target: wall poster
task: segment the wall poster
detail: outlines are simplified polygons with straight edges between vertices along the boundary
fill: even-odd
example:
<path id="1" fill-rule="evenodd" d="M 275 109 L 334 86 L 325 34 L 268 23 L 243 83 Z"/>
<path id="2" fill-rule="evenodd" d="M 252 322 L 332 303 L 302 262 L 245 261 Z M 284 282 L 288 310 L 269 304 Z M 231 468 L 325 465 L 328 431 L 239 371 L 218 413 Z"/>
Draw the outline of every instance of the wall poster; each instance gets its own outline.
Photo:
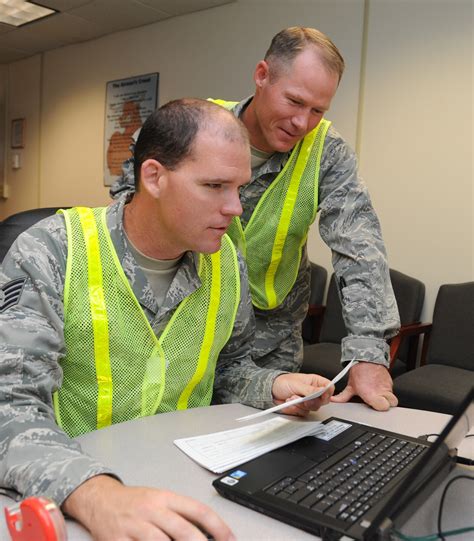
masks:
<path id="1" fill-rule="evenodd" d="M 158 95 L 159 73 L 153 73 L 124 79 L 107 82 L 106 91 L 104 157 L 104 186 L 110 186 L 121 176 L 122 163 L 131 156 L 129 148 L 133 135 L 142 125 L 151 112 L 156 109 L 158 102 Z"/>

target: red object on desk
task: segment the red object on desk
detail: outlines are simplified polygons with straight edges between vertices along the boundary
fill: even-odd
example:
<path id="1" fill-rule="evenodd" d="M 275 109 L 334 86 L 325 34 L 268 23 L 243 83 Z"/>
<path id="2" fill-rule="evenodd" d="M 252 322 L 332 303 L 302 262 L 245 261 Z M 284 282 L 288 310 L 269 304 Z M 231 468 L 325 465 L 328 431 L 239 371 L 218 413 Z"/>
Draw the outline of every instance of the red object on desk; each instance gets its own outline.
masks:
<path id="1" fill-rule="evenodd" d="M 43 497 L 29 497 L 22 501 L 17 505 L 9 508 L 5 508 L 5 517 L 12 541 L 66 541 L 67 537 L 65 523 L 63 515 L 54 502 Z"/>

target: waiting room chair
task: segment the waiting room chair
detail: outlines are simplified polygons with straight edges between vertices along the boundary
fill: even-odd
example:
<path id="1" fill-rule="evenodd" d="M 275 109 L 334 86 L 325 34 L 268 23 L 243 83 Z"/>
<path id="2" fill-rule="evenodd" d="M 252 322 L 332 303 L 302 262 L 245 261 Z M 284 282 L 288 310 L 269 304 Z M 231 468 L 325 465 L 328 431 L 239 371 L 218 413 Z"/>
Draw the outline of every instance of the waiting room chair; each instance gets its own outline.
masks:
<path id="1" fill-rule="evenodd" d="M 310 281 L 310 293 L 308 313 L 302 325 L 302 334 L 304 344 L 311 344 L 317 342 L 319 335 L 322 318 L 323 306 L 323 302 L 327 278 L 327 269 L 310 261 L 311 270 Z"/>
<path id="2" fill-rule="evenodd" d="M 40 208 L 28 210 L 11 215 L 4 220 L 0 222 L 0 263 L 2 262 L 10 247 L 16 239 L 18 235 L 42 219 L 55 214 L 59 207 L 50 207 L 46 208 Z"/>
<path id="3" fill-rule="evenodd" d="M 474 282 L 456 284 L 447 284 L 440 287 L 436 299 L 431 330 L 425 336 L 420 367 L 401 375 L 394 380 L 394 390 L 399 400 L 399 405 L 405 407 L 430 410 L 443 413 L 452 414 L 470 389 L 474 388 Z"/>
<path id="4" fill-rule="evenodd" d="M 415 368 L 420 335 L 426 329 L 426 325 L 419 324 L 425 293 L 425 286 L 421 281 L 390 268 L 390 276 L 398 306 L 402 327 L 399 334 L 391 342 L 391 373 L 393 377 Z M 331 278 L 319 336 L 319 343 L 304 346 L 304 357 L 301 372 L 308 373 L 316 373 L 331 379 L 341 370 L 341 340 L 348 334 L 343 320 L 341 304 L 338 293 L 336 280 L 334 273 Z M 347 383 L 347 376 L 336 385 L 336 392 L 341 391 Z"/>

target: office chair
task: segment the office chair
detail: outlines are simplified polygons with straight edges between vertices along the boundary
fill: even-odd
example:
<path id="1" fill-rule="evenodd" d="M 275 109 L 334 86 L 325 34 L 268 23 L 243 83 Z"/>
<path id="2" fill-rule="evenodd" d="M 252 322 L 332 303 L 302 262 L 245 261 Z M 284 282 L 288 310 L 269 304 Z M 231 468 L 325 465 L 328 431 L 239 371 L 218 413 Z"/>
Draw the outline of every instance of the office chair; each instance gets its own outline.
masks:
<path id="1" fill-rule="evenodd" d="M 399 405 L 405 407 L 430 410 L 443 413 L 452 414 L 470 389 L 474 388 L 474 342 L 473 338 L 474 322 L 474 282 L 456 284 L 447 284 L 440 287 L 436 298 L 431 331 L 425 334 L 420 367 L 401 375 L 394 380 L 394 390 L 399 400 Z"/>
<path id="2" fill-rule="evenodd" d="M 0 263 L 2 262 L 10 247 L 16 239 L 18 235 L 42 219 L 54 214 L 61 207 L 51 207 L 47 208 L 40 208 L 28 210 L 11 215 L 4 220 L 0 222 Z"/>
<path id="3" fill-rule="evenodd" d="M 399 334 L 391 342 L 390 370 L 393 377 L 415 368 L 420 335 L 426 330 L 427 326 L 419 323 L 425 295 L 425 286 L 421 281 L 390 268 L 390 276 L 400 315 L 402 327 Z M 330 281 L 325 309 L 323 313 L 319 343 L 304 346 L 304 357 L 301 372 L 308 373 L 316 373 L 331 379 L 341 370 L 341 341 L 347 334 L 342 314 L 342 309 L 339 297 L 335 275 L 333 274 Z M 344 388 L 347 382 L 347 376 L 336 385 L 337 393 Z"/>
<path id="4" fill-rule="evenodd" d="M 310 293 L 308 313 L 302 325 L 303 344 L 311 344 L 317 342 L 319 335 L 322 318 L 323 302 L 327 278 L 327 270 L 323 267 L 310 261 L 311 270 L 310 283 Z"/>

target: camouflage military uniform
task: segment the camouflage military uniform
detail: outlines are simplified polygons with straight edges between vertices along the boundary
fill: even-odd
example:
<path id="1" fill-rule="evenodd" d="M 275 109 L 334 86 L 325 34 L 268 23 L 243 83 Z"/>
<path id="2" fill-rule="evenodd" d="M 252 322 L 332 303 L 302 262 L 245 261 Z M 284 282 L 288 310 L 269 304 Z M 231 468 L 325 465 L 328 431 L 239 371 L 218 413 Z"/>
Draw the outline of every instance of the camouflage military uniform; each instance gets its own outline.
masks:
<path id="1" fill-rule="evenodd" d="M 331 125 L 325 140 L 321 161 L 319 183 L 319 226 L 321 237 L 333 252 L 333 264 L 339 286 L 344 319 L 348 333 L 342 344 L 342 363 L 355 358 L 389 366 L 389 348 L 385 340 L 395 335 L 399 327 L 399 316 L 389 276 L 389 271 L 379 222 L 371 203 L 367 189 L 358 177 L 356 155 Z M 253 359 L 260 366 L 296 371 L 302 366 L 302 346 L 301 325 L 308 309 L 310 268 L 306 249 L 304 249 L 300 269 L 294 286 L 282 304 L 274 310 L 265 311 L 254 308 L 257 328 Z M 252 170 L 251 182 L 241 189 L 241 202 L 244 210 L 241 219 L 244 228 L 247 224 L 260 198 L 282 169 L 291 154 L 275 152 L 264 164 Z M 115 197 L 134 189 L 133 158 L 124 163 L 123 175 L 111 189 L 111 196 Z M 239 117 L 252 98 L 249 97 L 238 104 L 232 112 Z"/>
<path id="2" fill-rule="evenodd" d="M 52 393 L 60 387 L 62 382 L 61 360 L 65 355 L 63 290 L 67 252 L 67 241 L 63 215 L 56 215 L 39 223 L 20 236 L 7 254 L 0 272 L 0 406 L 0 486 L 14 489 L 23 495 L 42 494 L 50 497 L 60 504 L 71 491 L 93 475 L 109 472 L 108 468 L 82 452 L 79 445 L 68 437 L 56 424 L 52 404 Z M 282 372 L 257 368 L 250 358 L 254 329 L 254 320 L 244 265 L 240 257 L 241 285 L 242 294 L 232 336 L 220 355 L 216 370 L 214 401 L 227 402 L 236 400 L 261 408 L 273 405 L 271 390 L 274 378 Z M 200 285 L 196 267 L 196 254 L 186 253 L 162 305 L 158 306 L 148 281 L 132 256 L 126 244 L 122 223 L 123 200 L 109 207 L 107 215 L 108 225 L 117 254 L 132 288 L 156 334 L 160 335 L 177 305 Z"/>

